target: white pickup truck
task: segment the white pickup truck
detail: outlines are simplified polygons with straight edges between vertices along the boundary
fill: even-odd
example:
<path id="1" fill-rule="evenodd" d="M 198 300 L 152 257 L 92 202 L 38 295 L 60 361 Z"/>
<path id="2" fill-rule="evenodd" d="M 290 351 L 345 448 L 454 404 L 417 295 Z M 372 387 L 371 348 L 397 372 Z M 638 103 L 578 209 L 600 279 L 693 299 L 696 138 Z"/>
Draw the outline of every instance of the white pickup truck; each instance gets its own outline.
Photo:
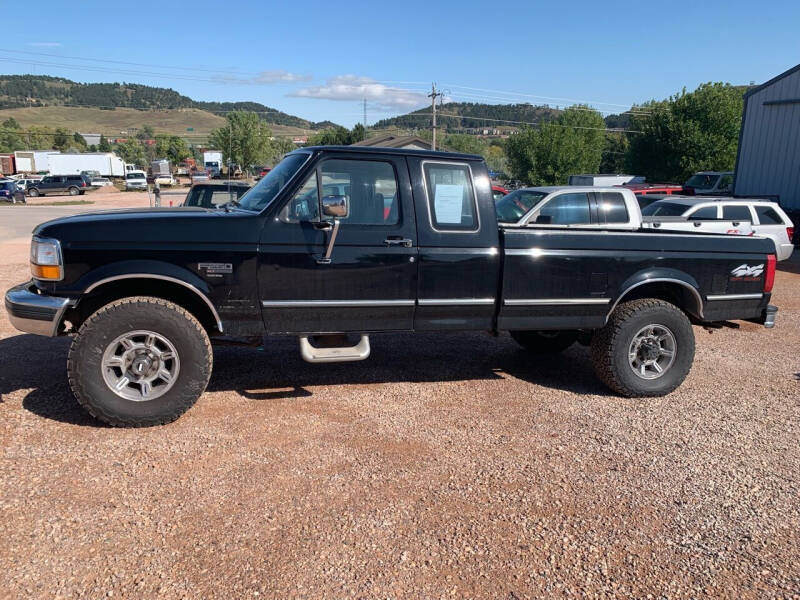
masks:
<path id="1" fill-rule="evenodd" d="M 522 188 L 511 192 L 496 204 L 499 217 L 506 223 L 514 221 L 517 226 L 540 225 L 597 229 L 628 230 L 650 229 L 662 231 L 676 231 L 713 234 L 753 235 L 752 222 L 745 220 L 706 218 L 689 218 L 681 216 L 655 216 L 643 217 L 633 190 L 616 187 L 570 186 Z"/>

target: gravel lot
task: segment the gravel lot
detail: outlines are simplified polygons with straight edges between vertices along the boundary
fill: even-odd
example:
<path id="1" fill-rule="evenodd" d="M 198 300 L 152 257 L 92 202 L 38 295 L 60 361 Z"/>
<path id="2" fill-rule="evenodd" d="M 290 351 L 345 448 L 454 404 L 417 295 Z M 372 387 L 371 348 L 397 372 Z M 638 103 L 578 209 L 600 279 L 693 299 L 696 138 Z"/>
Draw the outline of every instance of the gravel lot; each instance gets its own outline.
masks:
<path id="1" fill-rule="evenodd" d="M 773 300 L 781 309 L 773 331 L 749 324 L 709 333 L 697 327 L 697 356 L 692 373 L 680 390 L 665 398 L 633 401 L 612 395 L 593 378 L 586 348 L 573 347 L 560 358 L 532 360 L 506 336 L 430 335 L 373 338 L 373 356 L 365 363 L 311 366 L 302 361 L 293 340 L 275 340 L 264 350 L 217 348 L 211 386 L 195 407 L 173 425 L 142 430 L 106 428 L 85 415 L 70 395 L 64 372 L 68 339 L 48 339 L 14 332 L 0 308 L 0 597 L 251 598 L 535 598 L 557 596 L 662 598 L 799 598 L 800 587 L 800 260 L 781 264 Z M 0 289 L 27 279 L 27 240 L 0 240 Z"/>

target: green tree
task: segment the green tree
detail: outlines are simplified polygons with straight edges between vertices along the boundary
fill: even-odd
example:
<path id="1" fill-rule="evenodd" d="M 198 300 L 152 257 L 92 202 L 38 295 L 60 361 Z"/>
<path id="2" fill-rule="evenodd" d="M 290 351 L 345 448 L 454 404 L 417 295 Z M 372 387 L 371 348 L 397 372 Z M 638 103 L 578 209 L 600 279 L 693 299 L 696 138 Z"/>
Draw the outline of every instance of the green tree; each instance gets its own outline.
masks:
<path id="1" fill-rule="evenodd" d="M 71 148 L 78 150 L 76 151 L 85 152 L 87 149 L 87 144 L 85 139 L 80 133 L 76 132 L 72 135 L 72 140 L 70 144 Z"/>
<path id="2" fill-rule="evenodd" d="M 352 139 L 351 132 L 345 128 L 337 125 L 337 126 L 327 128 L 323 130 L 309 139 L 308 145 L 314 146 L 329 145 L 348 145 L 352 143 Z"/>
<path id="3" fill-rule="evenodd" d="M 146 158 L 144 146 L 138 139 L 130 138 L 125 141 L 116 145 L 115 152 L 124 162 L 133 164 L 142 167 L 146 164 Z"/>
<path id="4" fill-rule="evenodd" d="M 111 152 L 112 149 L 110 144 L 105 136 L 101 135 L 100 138 L 99 143 L 97 147 L 97 151 L 102 152 Z"/>
<path id="5" fill-rule="evenodd" d="M 357 123 L 352 129 L 350 133 L 350 144 L 362 141 L 366 139 L 366 129 L 363 124 Z"/>
<path id="6" fill-rule="evenodd" d="M 645 176 L 652 181 L 684 181 L 695 172 L 703 170 L 730 170 L 734 169 L 743 105 L 743 89 L 723 83 L 705 83 L 692 92 L 683 92 L 663 101 L 654 101 L 641 106 L 632 116 L 628 136 L 630 143 L 626 165 L 630 172 Z"/>
<path id="7" fill-rule="evenodd" d="M 507 140 L 508 165 L 512 175 L 516 178 L 534 185 L 552 185 L 565 184 L 569 175 L 584 172 L 598 172 L 605 143 L 605 123 L 598 112 L 583 105 L 575 105 L 563 111 L 556 121 L 542 123 L 538 129 L 525 128 Z"/>
<path id="8" fill-rule="evenodd" d="M 274 164 L 280 161 L 280 160 L 285 154 L 293 150 L 297 147 L 290 139 L 283 137 L 272 139 L 271 148 L 272 153 L 271 162 Z"/>
<path id="9" fill-rule="evenodd" d="M 25 145 L 22 136 L 19 132 L 21 129 L 18 122 L 14 118 L 9 118 L 0 124 L 0 152 L 12 152 L 24 149 Z"/>
<path id="10" fill-rule="evenodd" d="M 211 146 L 222 151 L 226 161 L 238 164 L 245 170 L 249 169 L 252 165 L 262 164 L 270 158 L 272 153 L 271 131 L 264 121 L 260 119 L 257 113 L 242 111 L 235 111 L 227 115 L 227 124 L 211 132 L 209 139 Z"/>
<path id="11" fill-rule="evenodd" d="M 141 141 L 155 138 L 155 133 L 152 127 L 148 123 L 140 128 L 135 137 Z"/>
<path id="12" fill-rule="evenodd" d="M 51 128 L 44 126 L 30 126 L 25 135 L 28 148 L 35 150 L 42 149 L 50 149 L 54 147 L 54 139 L 55 133 Z"/>
<path id="13" fill-rule="evenodd" d="M 482 140 L 474 135 L 460 134 L 451 134 L 444 137 L 441 145 L 442 147 L 453 151 L 474 154 L 479 154 L 486 157 L 488 149 L 488 145 Z"/>
<path id="14" fill-rule="evenodd" d="M 173 164 L 177 164 L 186 158 L 191 157 L 192 154 L 184 139 L 173 135 L 156 135 L 155 154 L 156 158 L 167 158 Z"/>
<path id="15" fill-rule="evenodd" d="M 54 133 L 53 138 L 52 144 L 52 148 L 59 151 L 64 152 L 69 148 L 71 137 L 69 133 L 66 129 L 62 128 L 57 128 Z"/>
<path id="16" fill-rule="evenodd" d="M 598 173 L 617 174 L 623 173 L 626 169 L 626 161 L 630 143 L 625 134 L 618 132 L 607 132 L 606 137 L 605 145 Z"/>

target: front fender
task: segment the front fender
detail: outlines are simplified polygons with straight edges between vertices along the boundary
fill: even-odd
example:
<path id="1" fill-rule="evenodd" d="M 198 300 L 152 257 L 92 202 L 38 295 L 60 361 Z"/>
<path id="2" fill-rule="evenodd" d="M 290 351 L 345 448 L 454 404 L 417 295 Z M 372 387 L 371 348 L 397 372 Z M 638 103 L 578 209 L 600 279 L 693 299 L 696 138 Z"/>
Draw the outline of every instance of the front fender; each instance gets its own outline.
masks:
<path id="1" fill-rule="evenodd" d="M 171 263 L 153 260 L 124 260 L 104 265 L 91 270 L 69 285 L 69 289 L 60 288 L 58 292 L 69 294 L 86 294 L 103 284 L 114 280 L 139 277 L 146 278 L 173 280 L 190 286 L 201 292 L 204 296 L 209 297 L 210 291 L 208 284 L 194 273 L 183 267 Z"/>

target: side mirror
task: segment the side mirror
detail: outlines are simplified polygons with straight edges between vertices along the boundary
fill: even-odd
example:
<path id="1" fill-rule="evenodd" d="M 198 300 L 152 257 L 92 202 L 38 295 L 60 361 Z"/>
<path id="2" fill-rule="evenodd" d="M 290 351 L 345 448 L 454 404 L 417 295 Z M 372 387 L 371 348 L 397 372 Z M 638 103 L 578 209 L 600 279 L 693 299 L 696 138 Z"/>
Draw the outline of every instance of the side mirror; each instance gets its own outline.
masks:
<path id="1" fill-rule="evenodd" d="M 535 222 L 537 224 L 548 224 L 548 225 L 552 223 L 552 216 L 550 215 L 538 215 Z"/>
<path id="2" fill-rule="evenodd" d="M 322 198 L 322 214 L 325 216 L 337 218 L 347 218 L 349 215 L 349 203 L 347 197 L 343 195 L 330 195 Z"/>

